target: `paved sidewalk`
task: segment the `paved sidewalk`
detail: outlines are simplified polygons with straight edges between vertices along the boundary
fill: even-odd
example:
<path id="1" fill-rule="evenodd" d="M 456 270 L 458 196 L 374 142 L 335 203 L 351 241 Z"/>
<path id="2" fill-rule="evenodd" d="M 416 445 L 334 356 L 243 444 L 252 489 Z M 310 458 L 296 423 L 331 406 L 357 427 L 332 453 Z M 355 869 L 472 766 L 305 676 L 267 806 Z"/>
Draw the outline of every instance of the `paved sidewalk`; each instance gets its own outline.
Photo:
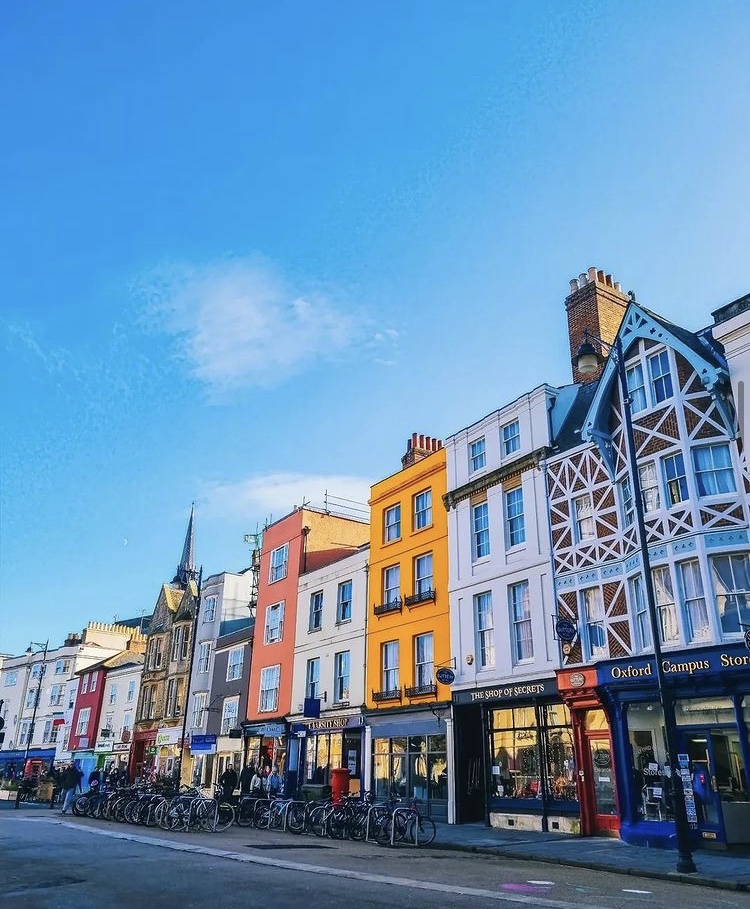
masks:
<path id="1" fill-rule="evenodd" d="M 739 851 L 697 850 L 693 856 L 697 874 L 678 874 L 675 869 L 677 857 L 676 851 L 628 845 L 619 839 L 607 837 L 583 837 L 572 835 L 494 829 L 481 824 L 458 825 L 439 824 L 434 848 L 451 849 L 525 859 L 679 881 L 724 889 L 750 891 L 750 847 Z"/>

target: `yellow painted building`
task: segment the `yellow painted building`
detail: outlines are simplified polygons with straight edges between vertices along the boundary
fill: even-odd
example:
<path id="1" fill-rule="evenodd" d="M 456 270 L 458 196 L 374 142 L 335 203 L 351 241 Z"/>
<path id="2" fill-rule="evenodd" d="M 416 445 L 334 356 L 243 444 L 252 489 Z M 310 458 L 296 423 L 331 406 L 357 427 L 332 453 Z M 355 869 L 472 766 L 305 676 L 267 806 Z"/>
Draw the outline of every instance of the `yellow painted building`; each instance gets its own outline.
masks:
<path id="1" fill-rule="evenodd" d="M 371 512 L 366 681 L 367 722 L 371 729 L 372 765 L 371 787 L 377 796 L 397 795 L 403 798 L 420 798 L 434 818 L 447 819 L 448 785 L 448 725 L 451 693 L 449 686 L 438 683 L 434 675 L 439 667 L 452 667 L 449 620 L 447 514 L 442 500 L 446 490 L 446 455 L 440 440 L 413 434 L 402 461 L 402 470 L 372 486 L 370 504 Z"/>

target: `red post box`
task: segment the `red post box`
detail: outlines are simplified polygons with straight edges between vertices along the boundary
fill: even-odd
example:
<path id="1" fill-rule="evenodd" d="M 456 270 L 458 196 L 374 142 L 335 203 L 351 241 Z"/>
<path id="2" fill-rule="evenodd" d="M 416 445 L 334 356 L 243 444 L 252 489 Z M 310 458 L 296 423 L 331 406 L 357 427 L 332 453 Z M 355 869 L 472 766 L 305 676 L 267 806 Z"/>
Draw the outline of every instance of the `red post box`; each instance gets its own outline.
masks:
<path id="1" fill-rule="evenodd" d="M 331 770 L 331 778 L 332 798 L 336 800 L 349 793 L 350 774 L 348 768 L 335 768 Z"/>

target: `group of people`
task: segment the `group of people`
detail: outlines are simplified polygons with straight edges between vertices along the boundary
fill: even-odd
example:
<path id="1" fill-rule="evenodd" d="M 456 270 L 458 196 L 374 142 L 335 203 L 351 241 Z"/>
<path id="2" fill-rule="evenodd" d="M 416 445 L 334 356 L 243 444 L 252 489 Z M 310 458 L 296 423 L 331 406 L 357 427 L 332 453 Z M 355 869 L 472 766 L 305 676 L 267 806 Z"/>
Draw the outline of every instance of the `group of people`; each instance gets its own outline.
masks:
<path id="1" fill-rule="evenodd" d="M 219 778 L 218 782 L 222 790 L 222 796 L 226 799 L 230 799 L 239 786 L 240 795 L 263 795 L 267 794 L 271 797 L 280 795 L 282 790 L 282 782 L 277 768 L 256 768 L 250 764 L 246 765 L 238 776 L 236 769 L 233 764 L 229 764 Z"/>

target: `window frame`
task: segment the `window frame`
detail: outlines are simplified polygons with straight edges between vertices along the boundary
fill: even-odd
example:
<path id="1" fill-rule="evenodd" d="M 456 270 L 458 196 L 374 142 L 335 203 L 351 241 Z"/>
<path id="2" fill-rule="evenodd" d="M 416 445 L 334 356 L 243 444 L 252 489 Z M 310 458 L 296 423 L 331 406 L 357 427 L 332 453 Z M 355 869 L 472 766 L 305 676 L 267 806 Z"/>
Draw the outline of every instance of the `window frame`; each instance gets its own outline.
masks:
<path id="1" fill-rule="evenodd" d="M 521 446 L 520 431 L 520 420 L 517 418 L 502 426 L 500 432 L 503 449 L 503 455 L 508 456 L 520 450 Z M 515 432 L 506 432 L 515 428 Z"/>
<path id="2" fill-rule="evenodd" d="M 351 661 L 350 650 L 338 652 L 334 654 L 334 703 L 341 703 L 348 702 L 350 697 L 351 671 Z M 344 679 L 346 679 L 346 685 L 342 684 Z M 345 675 L 343 671 L 345 668 Z"/>
<path id="3" fill-rule="evenodd" d="M 508 600 L 510 615 L 515 665 L 532 662 L 534 658 L 533 623 L 531 609 L 530 585 L 528 578 L 508 585 Z M 523 654 L 524 644 L 526 644 L 530 652 Z M 524 629 L 529 633 L 524 638 L 521 634 Z M 519 615 L 519 606 L 522 611 Z"/>
<path id="4" fill-rule="evenodd" d="M 383 569 L 383 604 L 389 604 L 399 601 L 401 597 L 400 572 L 400 563 L 388 566 Z M 388 585 L 389 576 L 394 571 L 397 583 L 395 587 Z M 395 596 L 392 596 L 393 591 L 395 591 Z"/>
<path id="5" fill-rule="evenodd" d="M 473 474 L 486 467 L 486 439 L 484 435 L 468 443 L 468 448 L 469 472 Z"/>
<path id="6" fill-rule="evenodd" d="M 737 493 L 737 485 L 730 447 L 728 442 L 716 442 L 703 445 L 694 446 L 691 450 L 691 460 L 696 486 L 697 493 L 700 498 L 717 497 L 733 495 Z M 712 464 L 711 468 L 699 468 L 696 458 L 700 456 L 705 452 L 710 453 Z M 720 449 L 726 453 L 727 465 L 716 466 L 714 459 L 714 452 Z M 731 488 L 722 490 L 718 488 L 722 477 L 731 479 Z M 704 484 L 709 477 L 716 487 L 715 491 L 708 490 Z"/>
<path id="7" fill-rule="evenodd" d="M 323 621 L 324 590 L 318 590 L 310 594 L 309 620 L 308 623 L 308 632 L 318 631 L 322 629 Z"/>
<path id="8" fill-rule="evenodd" d="M 414 636 L 413 654 L 414 662 L 414 685 L 418 688 L 424 688 L 434 684 L 434 633 L 431 631 L 421 633 Z M 429 640 L 428 654 L 422 653 L 422 659 L 420 659 L 420 642 L 426 643 Z M 424 668 L 429 666 L 429 672 Z"/>
<path id="9" fill-rule="evenodd" d="M 211 654 L 213 649 L 212 645 L 213 641 L 203 641 L 199 643 L 198 660 L 198 674 L 209 673 Z M 204 666 L 204 657 L 205 659 L 205 668 L 201 668 Z"/>
<path id="10" fill-rule="evenodd" d="M 244 666 L 244 646 L 238 646 L 231 648 L 228 652 L 227 657 L 226 682 L 241 680 Z M 239 654 L 239 660 L 235 659 L 237 654 Z"/>
<path id="11" fill-rule="evenodd" d="M 264 624 L 264 644 L 268 645 L 283 642 L 285 599 L 278 602 L 267 607 Z M 273 615 L 278 615 L 278 620 L 271 624 L 268 619 Z M 277 629 L 278 637 L 270 637 L 276 628 Z"/>
<path id="12" fill-rule="evenodd" d="M 285 543 L 271 550 L 269 562 L 269 584 L 278 582 L 286 578 L 288 573 L 289 547 L 289 542 Z M 278 556 L 279 552 L 283 554 L 279 560 Z"/>
<path id="13" fill-rule="evenodd" d="M 434 565 L 433 552 L 431 552 L 421 554 L 415 557 L 413 562 L 414 580 L 414 596 L 425 596 L 434 591 Z M 423 566 L 429 564 L 429 574 L 423 574 Z"/>
<path id="14" fill-rule="evenodd" d="M 239 714 L 239 695 L 225 697 L 222 706 L 222 711 L 220 731 L 219 735 L 227 736 L 230 730 L 236 728 L 238 724 Z M 233 710 L 228 710 L 227 707 L 233 707 Z"/>
<path id="15" fill-rule="evenodd" d="M 416 493 L 413 497 L 413 529 L 415 532 L 432 526 L 433 521 L 432 514 L 432 489 L 428 488 Z"/>
<path id="16" fill-rule="evenodd" d="M 353 609 L 353 582 L 351 578 L 338 584 L 337 593 L 337 609 L 336 624 L 338 625 L 352 621 Z M 344 595 L 348 587 L 348 600 Z M 344 608 L 348 606 L 348 610 Z"/>
<path id="17" fill-rule="evenodd" d="M 381 643 L 381 675 L 382 691 L 390 692 L 400 690 L 400 669 L 399 640 L 392 640 Z M 389 680 L 394 683 L 389 685 Z"/>
<path id="18" fill-rule="evenodd" d="M 517 486 L 512 489 L 503 491 L 505 511 L 506 538 L 507 548 L 511 549 L 526 544 L 525 522 L 525 505 L 522 486 Z M 520 510 L 511 513 L 511 508 L 517 509 L 516 499 L 520 504 Z"/>
<path id="19" fill-rule="evenodd" d="M 76 736 L 80 738 L 80 737 L 88 735 L 88 730 L 91 718 L 91 708 L 87 706 L 80 709 L 77 719 L 76 728 Z"/>
<path id="20" fill-rule="evenodd" d="M 313 657 L 306 660 L 305 689 L 305 698 L 310 699 L 320 699 L 320 657 Z"/>
<path id="21" fill-rule="evenodd" d="M 588 654 L 590 660 L 609 659 L 609 647 L 607 631 L 606 612 L 602 589 L 598 586 L 585 588 L 580 590 L 580 604 L 582 611 L 586 633 L 586 642 Z M 595 594 L 596 615 L 590 608 L 591 603 L 586 594 Z M 594 639 L 599 638 L 599 634 L 592 634 L 592 629 L 597 629 L 603 639 L 603 643 L 594 643 Z"/>
<path id="22" fill-rule="evenodd" d="M 472 554 L 474 562 L 486 558 L 491 554 L 491 546 L 489 524 L 489 515 L 488 500 L 471 505 L 472 539 Z"/>
<path id="23" fill-rule="evenodd" d="M 492 590 L 477 593 L 473 595 L 473 611 L 475 638 L 476 661 L 479 669 L 489 669 L 495 667 L 494 615 Z"/>
<path id="24" fill-rule="evenodd" d="M 191 728 L 194 729 L 202 728 L 203 724 L 203 713 L 207 706 L 208 692 L 194 692 L 191 716 Z"/>
<path id="25" fill-rule="evenodd" d="M 280 676 L 281 664 L 272 664 L 274 665 L 264 667 L 260 670 L 258 712 L 261 713 L 269 713 L 277 710 L 280 685 Z M 275 682 L 274 687 L 268 686 L 269 673 L 273 674 L 270 680 Z M 272 694 L 272 698 L 264 697 L 270 694 Z M 271 705 L 267 702 L 272 699 Z"/>
<path id="26" fill-rule="evenodd" d="M 401 539 L 401 503 L 396 503 L 384 509 L 383 516 L 383 542 L 388 543 L 396 541 Z"/>
<path id="27" fill-rule="evenodd" d="M 668 455 L 663 456 L 661 460 L 662 474 L 666 490 L 666 498 L 667 508 L 673 508 L 690 500 L 690 493 L 687 478 L 687 474 L 683 452 L 681 450 Z M 681 465 L 682 474 L 676 468 L 674 477 L 669 476 L 670 469 L 668 465 L 677 465 L 679 461 Z M 673 493 L 677 489 L 672 485 L 678 483 L 680 497 L 675 499 Z"/>
<path id="28" fill-rule="evenodd" d="M 576 496 L 571 499 L 571 514 L 573 521 L 574 538 L 577 544 L 582 544 L 592 542 L 596 540 L 596 528 L 593 499 L 591 492 L 586 492 Z M 581 516 L 578 506 L 581 501 L 587 503 L 590 510 L 590 514 Z M 590 521 L 590 532 L 585 535 L 583 531 L 584 525 L 587 527 Z"/>
<path id="29" fill-rule="evenodd" d="M 218 602 L 218 595 L 212 595 L 205 598 L 204 602 L 203 619 L 203 623 L 215 622 L 216 609 Z"/>
<path id="30" fill-rule="evenodd" d="M 674 397 L 674 384 L 672 378 L 672 372 L 671 359 L 669 355 L 669 349 L 665 347 L 660 351 L 647 355 L 648 373 L 652 407 L 655 407 Z M 661 368 L 666 361 L 666 371 L 655 374 L 653 364 L 657 362 Z M 658 389 L 664 389 L 661 393 Z"/>

